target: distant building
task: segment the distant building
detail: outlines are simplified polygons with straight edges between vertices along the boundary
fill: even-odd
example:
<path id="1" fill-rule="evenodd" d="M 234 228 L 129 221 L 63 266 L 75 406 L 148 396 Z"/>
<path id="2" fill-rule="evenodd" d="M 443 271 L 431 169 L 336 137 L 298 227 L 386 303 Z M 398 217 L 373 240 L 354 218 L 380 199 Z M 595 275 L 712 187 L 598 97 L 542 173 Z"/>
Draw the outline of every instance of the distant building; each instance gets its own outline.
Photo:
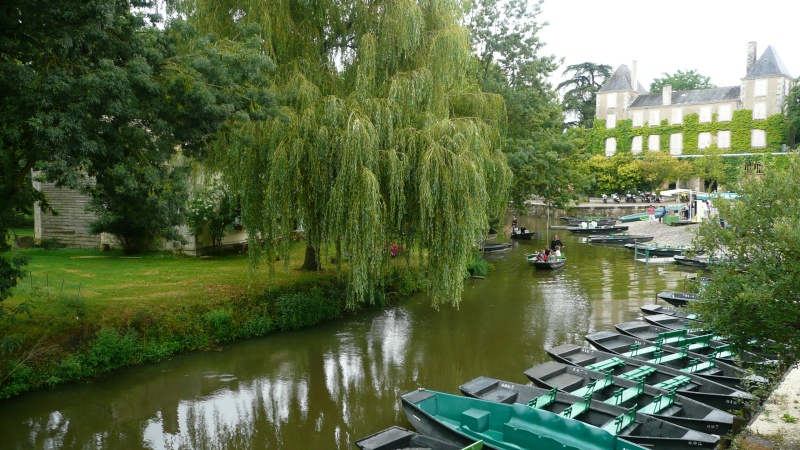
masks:
<path id="1" fill-rule="evenodd" d="M 775 152 L 783 150 L 787 139 L 783 109 L 789 94 L 794 85 L 794 80 L 772 47 L 768 47 L 756 61 L 756 42 L 749 42 L 747 48 L 746 69 L 740 85 L 688 91 L 673 91 L 671 85 L 666 85 L 661 94 L 649 94 L 638 81 L 636 62 L 629 68 L 622 64 L 598 91 L 596 103 L 595 138 L 592 145 L 597 152 L 604 150 L 608 157 L 622 150 L 638 154 L 644 151 L 666 151 L 675 156 L 702 155 L 705 150 L 713 147 L 730 154 Z"/>

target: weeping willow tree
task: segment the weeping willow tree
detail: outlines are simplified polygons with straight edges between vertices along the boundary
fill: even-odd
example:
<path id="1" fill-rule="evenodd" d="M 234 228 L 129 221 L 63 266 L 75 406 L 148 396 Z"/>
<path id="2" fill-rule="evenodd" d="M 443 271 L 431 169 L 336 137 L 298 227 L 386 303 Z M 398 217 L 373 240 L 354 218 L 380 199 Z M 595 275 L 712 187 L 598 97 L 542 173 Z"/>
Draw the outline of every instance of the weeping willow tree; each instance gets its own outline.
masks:
<path id="1" fill-rule="evenodd" d="M 170 4 L 205 31 L 227 36 L 237 31 L 237 21 L 261 26 L 264 52 L 277 63 L 274 84 L 281 112 L 269 120 L 245 122 L 215 142 L 213 154 L 216 166 L 242 198 L 242 221 L 250 232 L 251 254 L 255 261 L 280 256 L 289 267 L 289 233 L 300 223 L 306 231 L 307 242 L 304 269 L 316 269 L 331 256 L 346 259 L 350 306 L 373 299 L 389 272 L 389 245 L 396 242 L 421 252 L 422 267 L 430 283 L 434 306 L 446 301 L 458 305 L 469 255 L 485 233 L 489 217 L 504 210 L 511 176 L 502 149 L 506 119 L 502 97 L 483 93 L 475 80 L 468 32 L 458 25 L 462 13 L 456 0 L 303 1 L 289 0 L 189 0 Z"/>

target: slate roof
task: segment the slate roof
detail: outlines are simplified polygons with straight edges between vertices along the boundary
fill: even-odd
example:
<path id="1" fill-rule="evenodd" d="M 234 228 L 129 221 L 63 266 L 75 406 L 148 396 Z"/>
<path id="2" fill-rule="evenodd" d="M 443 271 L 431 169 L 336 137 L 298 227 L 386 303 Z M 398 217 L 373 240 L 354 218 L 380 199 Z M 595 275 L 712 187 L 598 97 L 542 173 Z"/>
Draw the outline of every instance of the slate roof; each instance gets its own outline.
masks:
<path id="1" fill-rule="evenodd" d="M 755 63 L 751 69 L 743 79 L 762 78 L 776 76 L 785 76 L 793 79 L 774 49 L 770 46 L 768 46 L 760 58 Z"/>
<path id="2" fill-rule="evenodd" d="M 632 91 L 632 84 L 631 80 L 632 76 L 630 69 L 625 65 L 620 65 L 612 75 L 601 87 L 597 93 L 625 91 Z M 641 94 L 648 93 L 637 80 L 637 91 Z"/>
<path id="3" fill-rule="evenodd" d="M 717 88 L 683 91 L 673 91 L 671 97 L 671 105 L 662 105 L 662 93 L 654 94 L 641 95 L 636 98 L 629 108 L 642 108 L 668 106 L 712 103 L 738 101 L 740 97 L 741 86 L 730 86 Z"/>

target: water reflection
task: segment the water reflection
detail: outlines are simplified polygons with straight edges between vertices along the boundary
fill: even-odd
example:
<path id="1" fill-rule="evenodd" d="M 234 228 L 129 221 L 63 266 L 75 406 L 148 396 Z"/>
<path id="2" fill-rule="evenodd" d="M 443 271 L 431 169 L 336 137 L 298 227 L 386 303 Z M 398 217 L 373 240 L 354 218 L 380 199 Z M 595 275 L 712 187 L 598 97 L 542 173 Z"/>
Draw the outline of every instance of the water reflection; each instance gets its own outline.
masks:
<path id="1" fill-rule="evenodd" d="M 516 242 L 507 253 L 489 256 L 495 268 L 487 279 L 467 281 L 460 308 L 443 307 L 437 313 L 425 297 L 411 299 L 380 311 L 372 311 L 310 329 L 235 344 L 220 350 L 182 355 L 157 364 L 123 370 L 90 383 L 73 384 L 0 402 L 0 435 L 5 449 L 86 449 L 214 449 L 352 449 L 352 441 L 393 424 L 407 425 L 398 399 L 401 394 L 421 386 L 456 393 L 458 385 L 481 374 L 524 383 L 523 369 L 549 359 L 544 349 L 567 342 L 583 344 L 583 335 L 638 317 L 639 306 L 654 302 L 657 291 L 681 288 L 683 278 L 694 274 L 675 267 L 636 265 L 628 249 L 582 243 L 578 237 L 561 234 L 568 263 L 562 271 L 534 271 L 523 257 L 549 243 L 545 232 L 544 239 Z M 521 217 L 524 226 L 544 232 L 542 222 Z"/>

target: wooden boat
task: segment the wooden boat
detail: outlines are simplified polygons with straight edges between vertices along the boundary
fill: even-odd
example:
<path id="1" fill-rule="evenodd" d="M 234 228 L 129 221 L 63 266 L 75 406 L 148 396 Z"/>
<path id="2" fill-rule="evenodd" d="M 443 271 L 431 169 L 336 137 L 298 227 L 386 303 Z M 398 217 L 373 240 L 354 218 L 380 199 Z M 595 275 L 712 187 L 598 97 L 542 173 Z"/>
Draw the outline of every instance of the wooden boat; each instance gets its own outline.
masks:
<path id="1" fill-rule="evenodd" d="M 657 364 L 671 367 L 687 373 L 692 373 L 724 385 L 738 389 L 744 389 L 755 384 L 756 379 L 749 377 L 745 369 L 717 360 L 714 350 L 706 356 L 690 350 L 685 346 L 706 345 L 702 340 L 698 342 L 692 341 L 682 348 L 678 348 L 607 331 L 603 331 L 586 335 L 585 339 L 593 346 L 602 351 L 637 359 L 649 364 Z M 723 354 L 730 358 L 734 354 L 726 349 Z M 688 347 L 694 350 L 705 347 Z"/>
<path id="2" fill-rule="evenodd" d="M 499 233 L 498 231 L 492 228 L 490 228 L 487 233 L 487 235 L 485 239 L 485 241 L 495 241 Z"/>
<path id="3" fill-rule="evenodd" d="M 691 249 L 691 246 L 664 244 L 650 244 L 628 243 L 623 246 L 640 254 L 653 257 L 671 257 L 682 254 L 686 250 Z"/>
<path id="4" fill-rule="evenodd" d="M 512 245 L 508 243 L 502 243 L 500 244 L 484 244 L 482 247 L 482 251 L 485 253 L 498 252 L 508 250 Z"/>
<path id="5" fill-rule="evenodd" d="M 682 308 L 671 306 L 662 305 L 656 304 L 648 304 L 640 307 L 640 310 L 647 315 L 669 315 L 681 318 L 688 318 L 695 315 L 687 312 Z"/>
<path id="6" fill-rule="evenodd" d="M 567 224 L 569 226 L 574 226 L 579 227 L 583 223 L 589 224 L 593 223 L 597 226 L 611 226 L 616 224 L 616 219 L 604 218 L 599 219 L 592 219 L 588 220 L 582 219 L 570 219 Z"/>
<path id="7" fill-rule="evenodd" d="M 703 269 L 708 268 L 709 261 L 707 257 L 699 256 L 689 257 L 681 255 L 674 256 L 676 262 L 681 265 Z"/>
<path id="8" fill-rule="evenodd" d="M 533 239 L 537 232 L 529 230 L 522 231 L 522 229 L 512 229 L 510 236 L 511 239 Z"/>
<path id="9" fill-rule="evenodd" d="M 685 330 L 689 329 L 701 332 L 703 327 L 702 323 L 695 314 L 682 313 L 681 316 L 665 314 L 656 314 L 644 317 L 645 321 L 652 325 L 665 328 L 669 330 Z"/>
<path id="10" fill-rule="evenodd" d="M 708 330 L 704 329 L 701 322 L 665 315 L 654 315 L 645 317 L 646 320 L 652 318 L 657 319 L 652 322 L 644 323 L 640 321 L 631 321 L 618 324 L 614 327 L 621 333 L 635 338 L 654 342 L 660 339 L 666 344 L 678 348 L 686 344 L 688 340 L 703 337 L 711 349 L 717 350 L 717 358 L 727 363 L 741 366 L 741 362 L 759 364 L 774 364 L 774 360 L 778 358 L 777 354 L 752 349 L 745 351 L 737 351 L 735 357 L 728 357 L 719 351 L 729 347 L 730 343 L 720 337 L 714 335 Z M 669 319 L 676 319 L 673 323 L 676 328 L 669 328 L 657 324 L 662 323 L 658 317 L 663 318 L 665 323 Z M 709 350 L 696 350 L 697 353 L 706 354 Z"/>
<path id="11" fill-rule="evenodd" d="M 670 304 L 677 307 L 681 307 L 685 306 L 692 301 L 696 301 L 696 294 L 692 293 L 682 292 L 671 292 L 665 291 L 657 294 L 657 298 L 661 299 Z"/>
<path id="12" fill-rule="evenodd" d="M 566 227 L 566 231 L 567 230 L 573 233 L 580 234 L 609 234 L 617 232 L 629 230 L 629 226 L 615 225 L 610 226 L 581 227 Z"/>
<path id="13" fill-rule="evenodd" d="M 602 243 L 625 244 L 636 242 L 645 242 L 653 240 L 654 236 L 636 235 L 631 235 L 627 233 L 621 233 L 619 234 L 595 235 L 588 238 L 591 243 Z"/>
<path id="14" fill-rule="evenodd" d="M 361 450 L 472 450 L 478 450 L 482 449 L 483 445 L 482 441 L 478 441 L 471 445 L 466 447 L 446 441 L 423 435 L 398 426 L 393 426 L 358 440 L 353 443 Z"/>
<path id="15" fill-rule="evenodd" d="M 646 212 L 641 212 L 639 213 L 635 213 L 619 217 L 617 220 L 620 222 L 625 223 L 640 221 L 645 221 L 649 219 L 649 214 Z M 677 212 L 686 208 L 682 205 L 665 205 L 668 212 L 670 211 Z M 657 218 L 661 211 L 661 205 L 654 211 Z"/>
<path id="16" fill-rule="evenodd" d="M 641 446 L 631 443 L 606 430 L 585 424 L 580 421 L 518 403 L 512 405 L 434 391 L 421 389 L 402 395 L 401 400 L 406 417 L 419 433 L 465 446 L 479 440 L 483 440 L 484 448 L 504 450 L 645 450 Z M 633 418 L 629 414 L 621 419 L 620 426 L 630 422 Z"/>
<path id="17" fill-rule="evenodd" d="M 670 399 L 671 391 L 654 386 L 649 386 L 637 381 L 561 363 L 550 361 L 527 369 L 524 373 L 536 386 L 547 389 L 556 388 L 580 396 L 590 391 L 594 400 L 629 407 L 637 404 L 644 407 L 640 411 L 669 422 L 694 430 L 712 434 L 725 435 L 731 434 L 735 421 L 734 415 L 679 394 Z M 645 411 L 647 406 L 661 401 L 671 403 L 657 410 Z"/>
<path id="18" fill-rule="evenodd" d="M 583 396 L 575 396 L 556 389 L 551 390 L 485 377 L 478 377 L 458 387 L 464 395 L 489 401 L 510 404 L 519 403 L 537 409 L 546 410 L 564 417 L 569 417 L 599 428 L 611 431 L 627 441 L 649 448 L 660 450 L 681 450 L 694 445 L 703 448 L 715 448 L 719 441 L 719 437 L 683 427 L 637 411 L 633 419 L 626 427 L 613 428 L 616 417 L 624 417 L 630 409 L 611 403 L 593 401 L 592 393 L 587 391 Z M 661 400 L 659 406 L 667 407 L 667 400 Z M 636 411 L 636 404 L 632 410 Z"/>
<path id="19" fill-rule="evenodd" d="M 558 257 L 552 257 L 546 261 L 538 260 L 536 254 L 530 254 L 525 256 L 529 263 L 537 269 L 552 270 L 563 268 L 565 265 L 566 257 L 562 256 Z"/>
<path id="20" fill-rule="evenodd" d="M 547 350 L 548 354 L 556 361 L 602 372 L 611 371 L 612 375 L 621 376 L 628 379 L 644 379 L 645 384 L 667 389 L 677 389 L 677 393 L 713 407 L 729 412 L 742 409 L 749 402 L 755 400 L 754 396 L 744 391 L 720 384 L 694 374 L 684 372 L 667 366 L 650 364 L 644 362 L 640 360 L 571 344 L 565 344 Z"/>

